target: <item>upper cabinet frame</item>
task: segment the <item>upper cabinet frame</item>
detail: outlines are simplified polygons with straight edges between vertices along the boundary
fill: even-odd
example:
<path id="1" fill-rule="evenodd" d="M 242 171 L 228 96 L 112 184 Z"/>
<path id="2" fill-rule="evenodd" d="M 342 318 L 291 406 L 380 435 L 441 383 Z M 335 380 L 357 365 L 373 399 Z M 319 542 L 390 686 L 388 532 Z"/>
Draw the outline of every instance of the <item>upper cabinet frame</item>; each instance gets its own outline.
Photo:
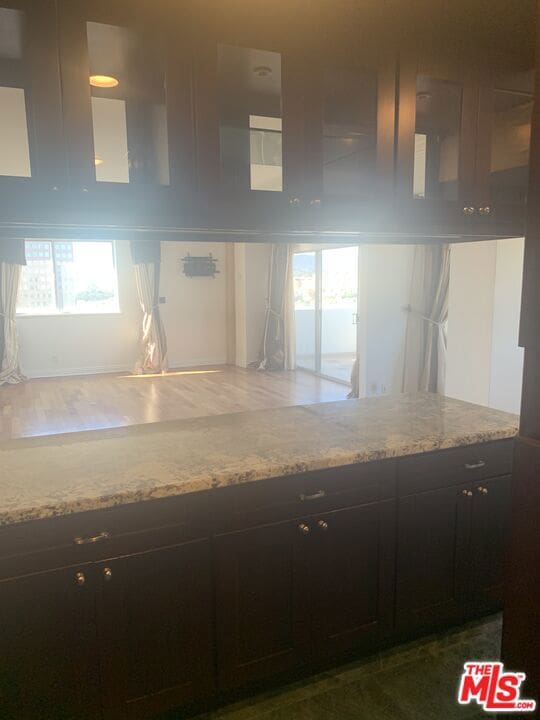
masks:
<path id="1" fill-rule="evenodd" d="M 122 0 L 112 3 L 105 0 L 59 0 L 59 23 L 65 135 L 69 159 L 70 187 L 85 206 L 90 218 L 97 213 L 105 223 L 122 225 L 143 224 L 175 225 L 181 223 L 188 224 L 193 211 L 194 137 L 192 102 L 192 73 L 189 16 L 182 7 L 168 0 L 149 3 L 142 0 Z"/>

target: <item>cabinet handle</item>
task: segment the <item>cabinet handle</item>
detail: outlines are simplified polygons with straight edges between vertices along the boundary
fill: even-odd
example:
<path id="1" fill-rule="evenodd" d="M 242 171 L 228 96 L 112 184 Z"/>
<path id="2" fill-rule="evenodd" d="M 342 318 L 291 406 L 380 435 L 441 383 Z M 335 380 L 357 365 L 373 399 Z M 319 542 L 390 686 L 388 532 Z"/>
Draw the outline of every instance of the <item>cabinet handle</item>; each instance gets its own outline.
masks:
<path id="1" fill-rule="evenodd" d="M 84 586 L 86 582 L 86 578 L 84 573 L 82 572 L 78 572 L 75 576 L 75 580 L 78 586 Z"/>
<path id="2" fill-rule="evenodd" d="M 315 198 L 310 201 L 310 206 L 313 207 L 320 207 L 321 205 L 321 201 L 319 198 Z"/>
<path id="3" fill-rule="evenodd" d="M 464 489 L 463 491 L 462 489 L 462 495 L 469 498 L 473 496 L 473 492 L 469 490 Z"/>
<path id="4" fill-rule="evenodd" d="M 299 497 L 300 501 L 304 502 L 305 501 L 311 501 L 323 498 L 327 495 L 326 494 L 325 490 L 319 490 L 312 494 L 300 494 Z"/>
<path id="5" fill-rule="evenodd" d="M 112 579 L 112 570 L 110 567 L 106 567 L 103 571 L 103 576 L 105 581 L 108 582 Z"/>
<path id="6" fill-rule="evenodd" d="M 309 526 L 303 523 L 301 523 L 298 527 L 298 528 L 301 533 L 305 535 L 309 534 L 310 530 Z"/>
<path id="7" fill-rule="evenodd" d="M 477 489 L 478 493 L 480 494 L 487 495 L 489 491 L 487 488 L 480 486 Z"/>
<path id="8" fill-rule="evenodd" d="M 490 206 L 487 206 L 479 208 L 479 214 L 485 216 L 490 214 L 491 210 Z"/>
<path id="9" fill-rule="evenodd" d="M 476 211 L 474 207 L 472 206 L 467 206 L 463 207 L 463 214 L 467 215 L 468 216 L 472 216 L 475 212 Z"/>
<path id="10" fill-rule="evenodd" d="M 329 527 L 328 523 L 327 522 L 323 520 L 319 520 L 318 523 L 318 527 L 323 531 L 327 531 Z"/>
<path id="11" fill-rule="evenodd" d="M 486 466 L 486 461 L 482 460 L 477 461 L 479 462 L 471 463 L 465 463 L 465 469 L 469 470 L 473 470 L 482 468 Z"/>
<path id="12" fill-rule="evenodd" d="M 95 536 L 91 537 L 84 538 L 82 537 L 78 537 L 74 538 L 74 543 L 77 545 L 81 545 L 94 544 L 106 540 L 110 538 L 110 532 L 104 531 L 99 534 Z"/>
<path id="13" fill-rule="evenodd" d="M 296 207 L 300 205 L 300 201 L 301 202 L 299 197 L 291 197 L 289 200 L 289 204 Z"/>

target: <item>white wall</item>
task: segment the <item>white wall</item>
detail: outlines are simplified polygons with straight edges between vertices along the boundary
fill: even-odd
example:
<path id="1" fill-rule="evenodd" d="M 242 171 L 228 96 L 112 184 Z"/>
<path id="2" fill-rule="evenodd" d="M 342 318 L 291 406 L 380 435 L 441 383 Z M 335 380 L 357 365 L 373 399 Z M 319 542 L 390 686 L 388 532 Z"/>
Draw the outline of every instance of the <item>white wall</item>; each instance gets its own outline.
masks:
<path id="1" fill-rule="evenodd" d="M 235 297 L 236 319 L 236 364 L 242 367 L 246 367 L 259 359 L 265 323 L 268 286 L 268 276 L 271 248 L 270 244 L 254 243 L 236 243 L 234 248 L 235 254 Z"/>
<path id="2" fill-rule="evenodd" d="M 445 392 L 448 396 L 484 405 L 489 405 L 493 322 L 493 303 L 495 280 L 497 245 L 495 240 L 471 243 L 460 243 L 451 246 L 449 302 L 447 370 Z"/>
<path id="3" fill-rule="evenodd" d="M 364 325 L 364 343 L 366 351 L 365 369 L 366 395 L 387 394 L 396 394 L 401 392 L 403 358 L 407 319 L 407 315 L 403 309 L 409 302 L 414 246 L 398 245 L 368 245 L 361 248 L 360 307 L 365 306 L 365 315 L 361 320 Z"/>
<path id="4" fill-rule="evenodd" d="M 448 330 L 448 351 L 446 385 L 446 394 L 452 397 L 512 412 L 518 413 L 520 405 L 523 359 L 522 351 L 518 346 L 518 337 L 524 242 L 522 238 L 495 241 L 458 244 L 452 246 L 450 278 Z"/>
<path id="5" fill-rule="evenodd" d="M 21 317 L 17 320 L 21 349 L 21 364 L 24 372 L 31 377 L 122 371 L 131 369 L 137 357 L 141 315 L 137 298 L 128 242 L 117 242 L 116 247 L 121 313 L 113 315 L 86 315 L 31 317 Z M 225 244 L 163 242 L 162 247 L 162 274 L 161 295 L 166 297 L 167 303 L 161 307 L 168 336 L 170 367 L 210 364 L 226 363 L 226 311 Z M 192 255 L 212 253 L 218 260 L 219 274 L 214 278 L 187 278 L 182 272 L 181 260 L 188 252 Z"/>
<path id="6" fill-rule="evenodd" d="M 495 281 L 490 394 L 489 403 L 491 407 L 519 413 L 521 401 L 523 366 L 523 349 L 518 346 L 519 325 L 523 269 L 524 240 L 507 239 L 497 241 L 496 276 Z"/>

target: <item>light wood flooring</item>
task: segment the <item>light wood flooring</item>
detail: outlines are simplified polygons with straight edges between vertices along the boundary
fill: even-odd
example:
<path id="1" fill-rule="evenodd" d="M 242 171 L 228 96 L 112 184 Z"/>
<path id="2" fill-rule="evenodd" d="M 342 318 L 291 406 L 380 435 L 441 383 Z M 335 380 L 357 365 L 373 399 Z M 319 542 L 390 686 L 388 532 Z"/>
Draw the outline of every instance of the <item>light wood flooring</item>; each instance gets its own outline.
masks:
<path id="1" fill-rule="evenodd" d="M 302 371 L 290 372 L 261 372 L 230 366 L 216 366 L 177 370 L 162 376 L 133 376 L 128 373 L 40 379 L 35 379 L 19 385 L 0 387 L 0 440 L 94 429 L 100 429 L 168 420 L 341 400 L 347 396 L 347 386 Z"/>

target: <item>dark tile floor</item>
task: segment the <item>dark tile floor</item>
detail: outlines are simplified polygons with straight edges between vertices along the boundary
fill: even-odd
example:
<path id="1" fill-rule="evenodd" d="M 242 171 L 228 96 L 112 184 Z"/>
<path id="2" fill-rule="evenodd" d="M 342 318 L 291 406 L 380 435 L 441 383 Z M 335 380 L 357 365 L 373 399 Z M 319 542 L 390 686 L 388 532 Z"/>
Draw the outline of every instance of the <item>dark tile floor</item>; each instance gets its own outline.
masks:
<path id="1" fill-rule="evenodd" d="M 493 616 L 480 622 L 472 623 L 439 635 L 434 635 L 313 677 L 307 681 L 295 684 L 198 717 L 196 720 L 475 720 L 494 718 L 477 706 L 459 706 L 456 699 L 459 680 L 465 660 L 496 660 L 500 655 L 501 616 Z"/>

